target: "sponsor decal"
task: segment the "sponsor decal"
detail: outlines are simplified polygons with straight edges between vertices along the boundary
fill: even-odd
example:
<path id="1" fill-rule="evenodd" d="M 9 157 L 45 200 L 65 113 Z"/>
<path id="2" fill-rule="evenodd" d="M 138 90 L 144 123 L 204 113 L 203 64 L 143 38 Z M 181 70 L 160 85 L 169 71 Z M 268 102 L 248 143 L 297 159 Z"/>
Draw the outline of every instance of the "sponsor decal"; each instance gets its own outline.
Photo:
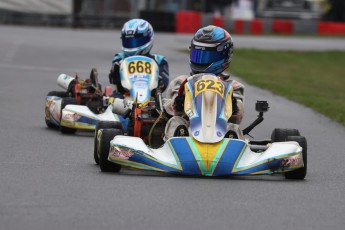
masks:
<path id="1" fill-rule="evenodd" d="M 294 156 L 287 159 L 287 164 L 290 166 L 298 166 L 302 164 L 302 160 L 300 156 Z"/>
<path id="2" fill-rule="evenodd" d="M 193 110 L 188 109 L 186 112 L 186 114 L 189 116 L 187 117 L 191 117 L 195 114 L 191 111 Z"/>
<path id="3" fill-rule="evenodd" d="M 51 112 L 53 117 L 58 118 L 61 116 L 60 111 L 61 110 L 57 110 L 55 107 Z"/>
<path id="4" fill-rule="evenodd" d="M 129 149 L 121 149 L 121 148 L 116 146 L 112 146 L 110 150 L 110 153 L 112 157 L 114 157 L 124 159 L 128 159 L 135 154 Z"/>
<path id="5" fill-rule="evenodd" d="M 46 120 L 47 119 L 49 119 L 50 109 L 49 111 L 50 108 L 51 100 L 46 100 L 45 109 Z"/>
<path id="6" fill-rule="evenodd" d="M 76 120 L 80 119 L 81 116 L 75 113 L 71 114 L 73 113 L 67 113 L 69 114 L 65 114 L 63 118 L 65 120 L 74 121 L 78 121 Z"/>
<path id="7" fill-rule="evenodd" d="M 192 103 L 189 101 L 187 101 L 186 104 L 186 108 L 190 109 L 192 107 Z"/>
<path id="8" fill-rule="evenodd" d="M 58 105 L 55 100 L 50 100 L 46 101 L 46 117 L 49 121 L 50 119 L 50 115 L 56 119 L 58 119 L 59 121 L 60 115 L 60 108 L 59 110 Z"/>
<path id="9" fill-rule="evenodd" d="M 282 165 L 285 167 L 294 167 L 301 166 L 303 164 L 303 160 L 302 159 L 299 155 L 295 155 L 295 156 L 290 157 L 286 159 L 282 162 Z"/>

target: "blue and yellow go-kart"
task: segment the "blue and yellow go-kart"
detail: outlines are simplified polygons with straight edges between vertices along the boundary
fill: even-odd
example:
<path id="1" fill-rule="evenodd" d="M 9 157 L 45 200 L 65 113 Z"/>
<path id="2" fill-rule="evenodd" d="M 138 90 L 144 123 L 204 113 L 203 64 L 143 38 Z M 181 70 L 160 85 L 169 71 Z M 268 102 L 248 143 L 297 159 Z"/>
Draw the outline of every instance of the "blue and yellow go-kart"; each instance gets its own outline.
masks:
<path id="1" fill-rule="evenodd" d="M 201 176 L 226 176 L 272 174 L 284 174 L 287 179 L 305 179 L 307 167 L 307 146 L 306 139 L 295 129 L 275 129 L 272 134 L 272 140 L 256 141 L 233 138 L 237 135 L 229 135 L 227 123 L 232 113 L 232 95 L 233 87 L 231 83 L 221 81 L 217 76 L 207 74 L 190 77 L 185 85 L 185 97 L 184 110 L 188 117 L 190 122 L 188 130 L 188 136 L 171 137 L 159 148 L 148 147 L 139 137 L 124 136 L 122 131 L 118 129 L 101 129 L 98 133 L 98 147 L 97 151 L 100 157 L 99 162 L 101 170 L 105 172 L 117 172 L 123 167 L 186 175 Z M 268 104 L 264 102 L 257 102 L 257 109 L 260 113 L 258 118 L 247 128 L 242 131 L 246 134 L 263 120 L 263 112 L 268 111 Z"/>
<path id="2" fill-rule="evenodd" d="M 163 111 L 161 87 L 159 80 L 159 69 L 157 63 L 151 58 L 143 56 L 132 56 L 124 59 L 120 66 L 120 75 L 122 87 L 128 91 L 128 96 L 123 99 L 115 98 L 113 102 L 112 101 L 113 112 L 126 118 L 126 124 L 123 124 L 124 129 L 118 128 L 122 134 L 126 134 L 128 136 L 140 137 L 143 142 L 144 143 L 151 146 L 159 146 L 164 142 L 162 137 L 167 119 Z M 99 148 L 97 138 L 99 135 L 99 130 L 107 128 L 116 128 L 116 122 L 100 121 L 97 125 L 95 130 L 94 153 L 94 158 L 96 163 L 99 164 L 99 155 L 97 149 Z"/>

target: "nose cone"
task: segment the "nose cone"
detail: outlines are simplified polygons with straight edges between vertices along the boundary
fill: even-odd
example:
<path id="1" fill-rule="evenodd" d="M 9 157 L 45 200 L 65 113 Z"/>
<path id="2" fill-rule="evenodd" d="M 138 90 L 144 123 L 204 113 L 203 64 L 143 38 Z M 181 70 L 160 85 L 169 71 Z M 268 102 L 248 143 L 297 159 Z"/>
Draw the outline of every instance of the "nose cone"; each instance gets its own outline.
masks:
<path id="1" fill-rule="evenodd" d="M 203 138 L 205 142 L 212 142 L 212 140 L 215 134 L 215 128 L 217 113 L 217 107 L 216 102 L 217 98 L 217 94 L 211 91 L 208 91 L 203 94 L 202 113 L 202 130 Z"/>

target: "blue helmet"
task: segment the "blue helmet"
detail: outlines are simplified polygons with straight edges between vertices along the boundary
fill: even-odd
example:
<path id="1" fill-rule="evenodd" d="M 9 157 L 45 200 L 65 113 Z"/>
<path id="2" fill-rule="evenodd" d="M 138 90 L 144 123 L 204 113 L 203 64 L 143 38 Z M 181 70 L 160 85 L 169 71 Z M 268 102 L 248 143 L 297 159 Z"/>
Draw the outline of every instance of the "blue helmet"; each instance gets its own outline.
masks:
<path id="1" fill-rule="evenodd" d="M 154 32 L 151 24 L 146 21 L 142 19 L 132 19 L 125 23 L 123 27 L 121 32 L 122 46 L 122 50 L 126 56 L 140 55 L 144 55 L 149 53 L 153 45 L 153 40 Z"/>
<path id="2" fill-rule="evenodd" d="M 231 37 L 229 33 L 222 28 L 211 25 L 198 30 L 194 36 L 191 42 L 190 53 L 190 66 L 193 74 L 200 73 L 212 73 L 217 75 L 224 71 L 229 65 L 231 61 L 233 52 L 233 42 Z"/>

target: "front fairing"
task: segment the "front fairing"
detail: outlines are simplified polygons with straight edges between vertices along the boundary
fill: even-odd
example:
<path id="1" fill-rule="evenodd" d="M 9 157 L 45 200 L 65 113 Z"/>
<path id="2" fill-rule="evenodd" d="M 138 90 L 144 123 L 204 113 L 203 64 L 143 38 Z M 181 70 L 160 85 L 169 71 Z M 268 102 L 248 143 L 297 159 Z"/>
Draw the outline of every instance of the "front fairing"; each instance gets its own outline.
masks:
<path id="1" fill-rule="evenodd" d="M 120 74 L 121 82 L 122 86 L 130 92 L 130 96 L 133 100 L 136 99 L 138 103 L 144 103 L 150 100 L 152 90 L 157 88 L 158 84 L 158 78 L 159 74 L 158 67 L 155 61 L 149 57 L 141 56 L 134 56 L 126 58 L 122 62 L 120 68 Z"/>
<path id="2" fill-rule="evenodd" d="M 45 106 L 45 116 L 46 120 L 48 120 L 52 123 L 59 126 L 61 114 L 61 104 L 62 98 L 55 96 L 48 96 L 46 97 Z"/>
<path id="3" fill-rule="evenodd" d="M 231 84 L 221 81 L 217 76 L 208 74 L 209 75 L 198 75 L 190 77 L 185 87 L 185 95 L 186 93 L 184 109 L 190 120 L 190 124 L 191 134 L 197 141 L 205 143 L 213 143 L 221 141 L 225 136 L 227 129 L 227 122 L 231 115 L 232 111 L 232 93 L 233 89 Z"/>
<path id="4" fill-rule="evenodd" d="M 247 142 L 242 140 L 225 138 L 221 141 L 216 143 L 202 143 L 197 141 L 192 137 L 175 137 L 168 139 L 159 149 L 154 149 L 147 146 L 141 138 L 128 136 L 117 135 L 110 142 L 110 148 L 108 160 L 117 164 L 128 167 L 145 170 L 150 170 L 160 172 L 165 172 L 176 173 L 185 175 L 206 176 L 224 176 L 247 175 L 264 175 L 269 174 L 282 173 L 295 170 L 304 166 L 302 153 L 302 149 L 297 142 L 278 142 L 270 144 L 267 149 L 260 152 L 253 152 Z"/>
<path id="5" fill-rule="evenodd" d="M 97 114 L 96 114 L 90 110 L 87 106 L 81 105 L 73 105 L 69 104 L 63 109 L 62 110 L 61 117 L 61 121 L 60 125 L 71 128 L 80 129 L 90 130 L 94 130 L 96 125 L 99 121 L 110 121 L 123 122 L 123 118 L 122 120 L 121 117 L 117 115 L 112 112 L 112 107 L 110 104 L 103 113 Z"/>

